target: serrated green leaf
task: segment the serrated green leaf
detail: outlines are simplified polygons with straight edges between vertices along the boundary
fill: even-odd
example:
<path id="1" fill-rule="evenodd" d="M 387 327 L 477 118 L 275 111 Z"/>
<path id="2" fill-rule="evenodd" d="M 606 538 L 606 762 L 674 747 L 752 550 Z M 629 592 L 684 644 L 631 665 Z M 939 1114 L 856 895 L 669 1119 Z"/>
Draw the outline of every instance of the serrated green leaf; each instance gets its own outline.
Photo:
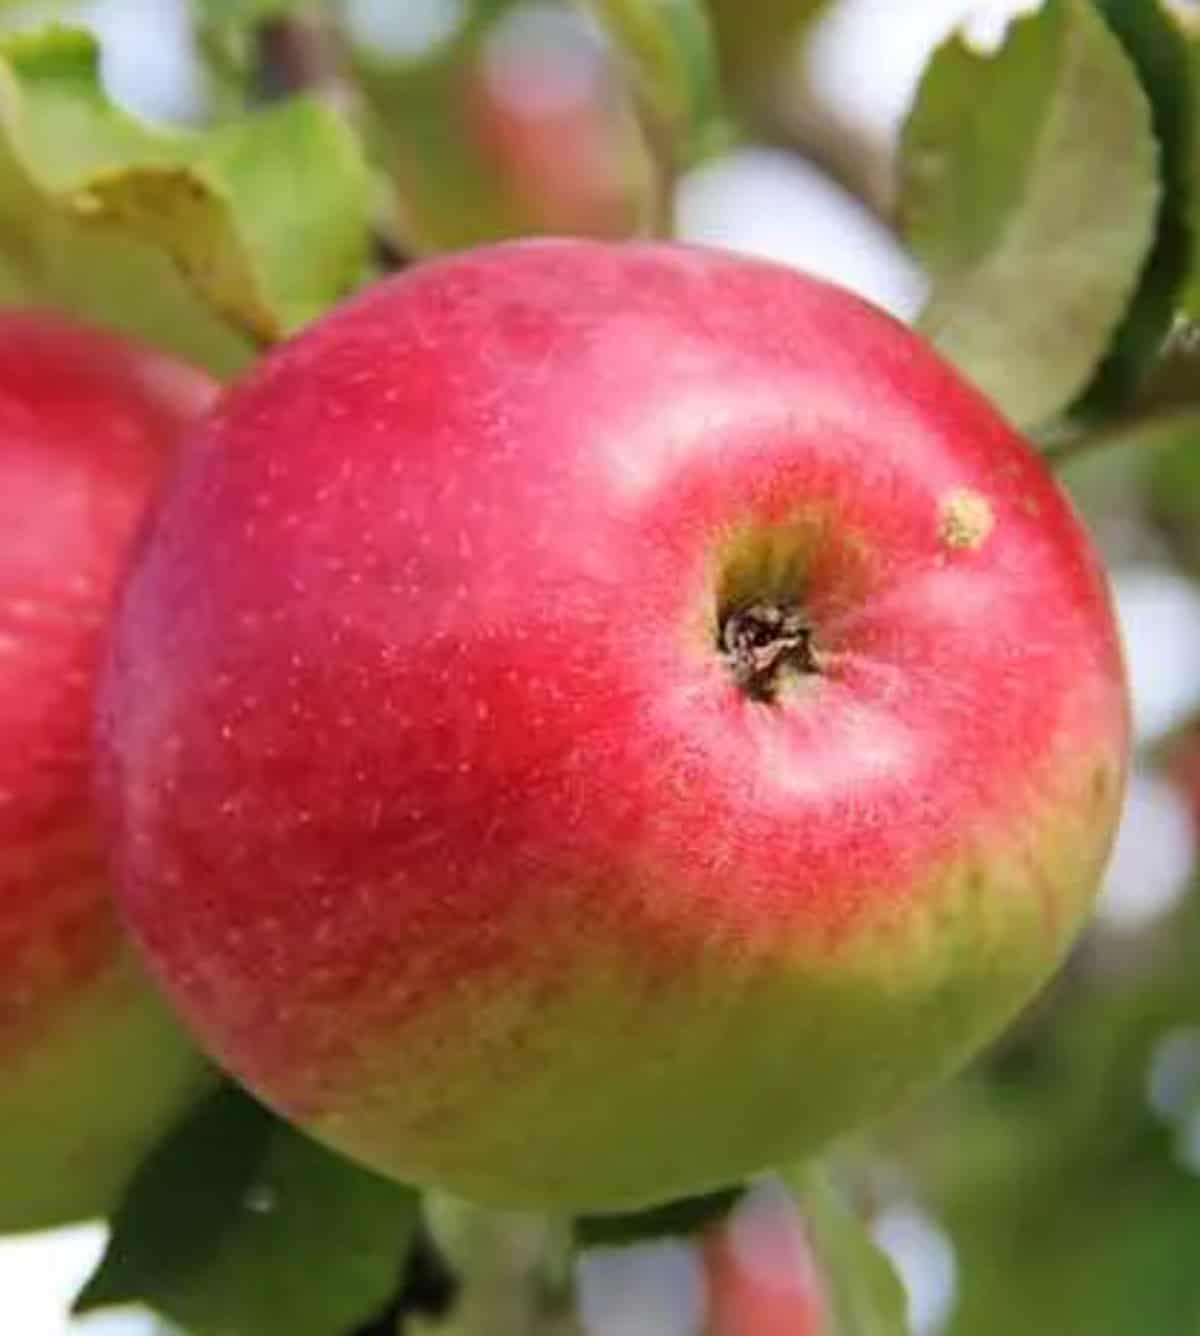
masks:
<path id="1" fill-rule="evenodd" d="M 876 1247 L 858 1216 L 851 1210 L 824 1169 L 814 1164 L 790 1170 L 785 1177 L 805 1218 L 823 1280 L 829 1294 L 837 1336 L 908 1336 L 905 1294 L 887 1258 Z"/>
<path id="2" fill-rule="evenodd" d="M 230 1085 L 204 1101 L 145 1162 L 113 1220 L 113 1235 L 103 1261 L 76 1301 L 75 1312 L 134 1302 L 144 1303 L 196 1336 L 329 1336 L 349 1329 L 378 1311 L 394 1288 L 401 1259 L 416 1224 L 417 1193 L 360 1168 L 301 1135 Z"/>
<path id="3" fill-rule="evenodd" d="M 150 128 L 111 105 L 99 85 L 97 43 L 83 31 L 57 28 L 0 39 L 0 299 L 45 302 L 128 330 L 224 372 L 243 362 L 255 346 L 279 339 L 316 315 L 361 279 L 367 244 L 367 179 L 365 167 L 350 131 L 325 107 L 303 98 L 283 103 L 254 117 L 205 133 Z"/>
<path id="4" fill-rule="evenodd" d="M 1151 103 L 1154 129 L 1160 149 L 1160 173 L 1163 189 L 1158 214 L 1155 240 L 1136 293 L 1114 337 L 1106 357 L 1079 407 L 1086 416 L 1110 413 L 1127 403 L 1163 346 L 1190 269 L 1195 241 L 1193 233 L 1193 169 L 1197 148 L 1195 71 L 1183 27 L 1159 0 L 1096 0 L 1102 13 L 1130 57 Z"/>
<path id="5" fill-rule="evenodd" d="M 999 54 L 981 56 L 956 35 L 937 50 L 902 133 L 900 217 L 904 234 L 933 277 L 933 293 L 919 323 L 934 343 L 1019 425 L 1030 426 L 1052 419 L 1080 394 L 1101 362 L 1135 292 L 1153 242 L 1160 195 L 1157 148 L 1148 100 L 1121 45 L 1088 0 L 1048 0 L 1041 11 L 1014 23 Z"/>
<path id="6" fill-rule="evenodd" d="M 582 0 L 608 32 L 630 67 L 632 79 L 658 128 L 671 139 L 673 164 L 681 167 L 701 159 L 710 149 L 720 132 L 721 116 L 720 78 L 716 45 L 705 5 L 699 0 Z"/>

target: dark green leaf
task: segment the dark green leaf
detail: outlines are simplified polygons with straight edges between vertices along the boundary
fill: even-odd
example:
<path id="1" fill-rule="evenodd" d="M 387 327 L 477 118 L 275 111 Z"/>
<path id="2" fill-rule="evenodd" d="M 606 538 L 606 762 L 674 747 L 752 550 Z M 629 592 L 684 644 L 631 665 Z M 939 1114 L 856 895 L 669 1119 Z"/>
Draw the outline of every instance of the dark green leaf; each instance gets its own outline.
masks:
<path id="1" fill-rule="evenodd" d="M 395 1285 L 402 1256 L 416 1223 L 417 1197 L 413 1191 L 383 1179 L 330 1152 L 289 1127 L 231 1085 L 204 1101 L 145 1162 L 113 1220 L 113 1235 L 105 1257 L 75 1303 L 78 1313 L 127 1302 L 143 1302 L 197 1336 L 336 1336 L 380 1309 Z"/>
<path id="2" fill-rule="evenodd" d="M 980 56 L 957 35 L 939 49 L 925 75 L 902 138 L 900 215 L 906 237 L 933 277 L 933 293 L 920 322 L 929 337 L 1017 423 L 1027 427 L 1053 418 L 1079 395 L 1098 367 L 1129 304 L 1153 242 L 1160 195 L 1158 153 L 1148 101 L 1127 55 L 1088 0 L 1048 0 L 1042 10 L 1015 23 L 998 55 Z"/>

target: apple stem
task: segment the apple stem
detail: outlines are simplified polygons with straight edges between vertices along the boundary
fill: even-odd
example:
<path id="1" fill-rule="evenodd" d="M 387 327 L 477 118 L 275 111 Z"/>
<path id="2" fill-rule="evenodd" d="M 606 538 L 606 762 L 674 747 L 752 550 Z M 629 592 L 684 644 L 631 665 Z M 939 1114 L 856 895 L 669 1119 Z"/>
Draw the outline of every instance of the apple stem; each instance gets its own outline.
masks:
<path id="1" fill-rule="evenodd" d="M 720 626 L 719 645 L 721 653 L 739 687 L 753 700 L 767 702 L 775 701 L 785 669 L 808 675 L 820 672 L 814 649 L 812 631 L 799 607 L 757 602 L 735 608 L 723 616 Z"/>

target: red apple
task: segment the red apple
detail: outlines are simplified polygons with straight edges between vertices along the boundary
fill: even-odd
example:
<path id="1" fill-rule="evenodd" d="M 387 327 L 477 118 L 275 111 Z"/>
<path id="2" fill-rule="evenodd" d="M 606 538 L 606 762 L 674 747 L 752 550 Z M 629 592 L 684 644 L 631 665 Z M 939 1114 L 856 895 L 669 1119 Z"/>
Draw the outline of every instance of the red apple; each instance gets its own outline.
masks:
<path id="1" fill-rule="evenodd" d="M 101 635 L 135 525 L 159 477 L 168 444 L 212 397 L 209 378 L 150 351 L 54 315 L 0 311 L 0 1231 L 46 1226 L 101 1212 L 109 1206 L 148 1145 L 196 1089 L 204 1068 L 147 983 L 117 927 L 89 796 L 92 696 Z"/>
<path id="2" fill-rule="evenodd" d="M 766 1183 L 746 1194 L 726 1219 L 704 1232 L 700 1246 L 707 1291 L 707 1336 L 833 1336 L 829 1305 L 817 1260 L 802 1217 L 784 1191 Z"/>
<path id="3" fill-rule="evenodd" d="M 1000 1028 L 1059 961 L 1091 898 L 1112 837 L 1128 749 L 1123 669 L 1103 575 L 1075 516 L 1042 463 L 986 402 L 906 329 L 848 293 L 776 266 L 685 246 L 523 242 L 437 260 L 381 283 L 270 354 L 185 446 L 123 596 L 101 701 L 102 786 L 124 908 L 158 975 L 209 1048 L 260 1095 L 315 1135 L 384 1171 L 485 1201 L 603 1211 L 701 1190 L 808 1152 L 954 1067 Z"/>
<path id="4" fill-rule="evenodd" d="M 578 39 L 568 44 L 565 33 L 548 53 L 532 42 L 523 47 L 515 37 L 487 60 L 477 57 L 464 68 L 461 105 L 480 159 L 495 174 L 497 187 L 523 231 L 617 238 L 645 231 L 656 186 L 637 121 L 603 48 Z"/>

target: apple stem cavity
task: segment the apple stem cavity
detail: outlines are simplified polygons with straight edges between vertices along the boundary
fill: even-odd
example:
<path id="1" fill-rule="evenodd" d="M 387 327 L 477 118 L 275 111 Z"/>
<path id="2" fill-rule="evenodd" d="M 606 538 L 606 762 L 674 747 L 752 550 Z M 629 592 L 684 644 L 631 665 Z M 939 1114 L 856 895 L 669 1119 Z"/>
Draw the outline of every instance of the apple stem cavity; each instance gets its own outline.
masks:
<path id="1" fill-rule="evenodd" d="M 813 675 L 820 671 L 813 644 L 813 632 L 799 607 L 760 601 L 733 608 L 722 617 L 719 629 L 719 649 L 737 684 L 750 699 L 771 704 L 776 700 L 785 677 L 790 673 Z"/>

